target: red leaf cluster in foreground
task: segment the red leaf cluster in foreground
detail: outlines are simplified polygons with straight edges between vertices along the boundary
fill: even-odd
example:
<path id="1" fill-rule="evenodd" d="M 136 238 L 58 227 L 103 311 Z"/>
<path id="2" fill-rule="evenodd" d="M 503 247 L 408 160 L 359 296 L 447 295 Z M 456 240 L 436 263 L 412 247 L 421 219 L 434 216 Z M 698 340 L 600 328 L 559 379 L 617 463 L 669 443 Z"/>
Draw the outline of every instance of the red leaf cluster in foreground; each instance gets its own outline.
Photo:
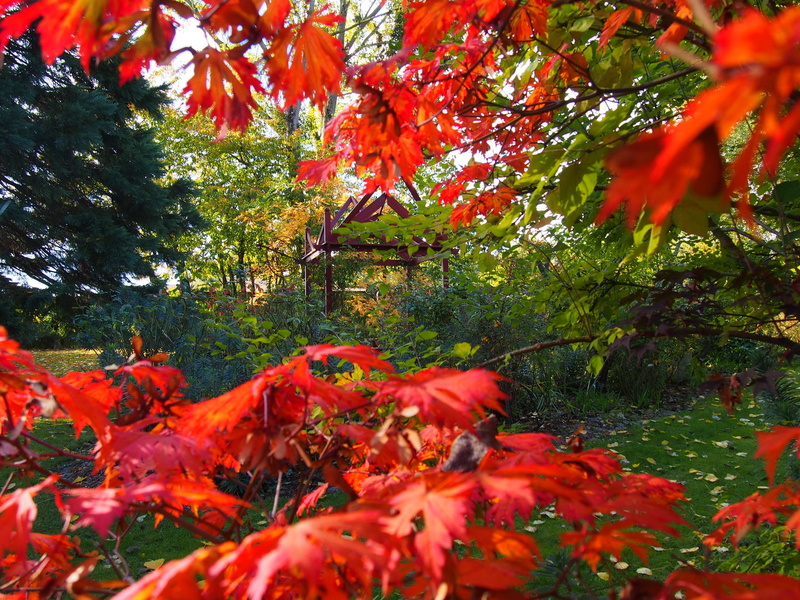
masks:
<path id="1" fill-rule="evenodd" d="M 3 420 L 0 455 L 14 482 L 35 482 L 0 495 L 1 593 L 13 598 L 46 598 L 64 590 L 81 599 L 115 594 L 117 599 L 372 597 L 376 592 L 423 598 L 534 597 L 524 590 L 534 578 L 541 556 L 534 536 L 514 530 L 515 522 L 546 508 L 570 525 L 560 541 L 572 554 L 566 571 L 585 561 L 594 571 L 629 549 L 645 561 L 661 535 L 678 535 L 675 527 L 686 523 L 677 510 L 684 499 L 682 486 L 652 475 L 624 473 L 614 452 L 599 449 L 571 451 L 547 434 L 494 434 L 494 428 L 474 427 L 490 411 L 503 411 L 497 374 L 482 370 L 429 369 L 413 375 L 398 375 L 368 347 L 314 346 L 222 396 L 193 404 L 182 398 L 183 379 L 177 369 L 134 358 L 108 378 L 101 371 L 57 379 L 38 366 L 4 331 L 0 331 L 0 416 Z M 185 558 L 165 564 L 138 581 L 92 579 L 99 555 L 80 548 L 77 536 L 91 527 L 103 538 L 122 540 L 130 520 L 143 513 L 166 519 L 206 540 L 208 544 Z M 763 598 L 800 589 L 798 581 L 775 575 L 716 574 L 681 569 L 663 582 L 630 580 L 623 598 L 670 598 L 679 590 L 688 598 Z M 64 454 L 55 448 L 36 451 L 36 418 L 70 418 L 78 437 L 88 426 L 98 440 L 92 454 L 84 457 L 103 481 L 95 488 L 76 486 L 47 471 L 47 458 Z M 800 489 L 791 482 L 719 512 L 723 525 L 707 542 L 718 543 L 733 529 L 735 543 L 750 529 L 788 514 L 790 529 L 798 529 Z M 311 475 L 321 473 L 329 482 L 313 489 L 301 486 L 294 498 L 280 510 L 254 505 L 253 485 L 240 498 L 221 491 L 218 481 L 247 472 L 253 481 L 284 474 L 291 469 Z M 489 450 L 479 462 L 457 471 L 441 469 L 454 438 L 492 430 Z M 35 533 L 38 497 L 53 495 L 65 522 L 60 535 Z M 800 430 L 783 428 L 760 435 L 760 453 L 767 459 L 770 475 L 780 452 L 800 436 Z M 359 380 L 318 375 L 314 366 L 348 362 L 365 375 Z M 316 506 L 331 484 L 348 492 L 351 500 L 339 509 Z M 258 511 L 264 527 L 249 525 Z"/>

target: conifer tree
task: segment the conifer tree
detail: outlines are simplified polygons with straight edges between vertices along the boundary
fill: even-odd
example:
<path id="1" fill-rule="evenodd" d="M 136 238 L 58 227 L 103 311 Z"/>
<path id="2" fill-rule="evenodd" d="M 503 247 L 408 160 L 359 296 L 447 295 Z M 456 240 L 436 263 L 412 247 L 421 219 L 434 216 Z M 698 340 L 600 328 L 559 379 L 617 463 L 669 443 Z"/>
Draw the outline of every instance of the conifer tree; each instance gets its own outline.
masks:
<path id="1" fill-rule="evenodd" d="M 54 305 L 69 309 L 85 298 L 107 293 L 137 278 L 152 276 L 155 264 L 173 264 L 181 257 L 174 247 L 177 236 L 202 222 L 190 201 L 194 190 L 186 179 L 167 185 L 158 180 L 163 174 L 162 151 L 140 115 L 156 115 L 167 100 L 164 91 L 139 78 L 120 85 L 117 67 L 112 60 L 93 68 L 88 76 L 77 57 L 65 54 L 51 65 L 43 64 L 36 37 L 28 36 L 8 46 L 0 73 L 0 267 L 5 296 L 15 296 L 14 309 L 19 309 L 25 293 L 42 298 L 42 287 Z"/>

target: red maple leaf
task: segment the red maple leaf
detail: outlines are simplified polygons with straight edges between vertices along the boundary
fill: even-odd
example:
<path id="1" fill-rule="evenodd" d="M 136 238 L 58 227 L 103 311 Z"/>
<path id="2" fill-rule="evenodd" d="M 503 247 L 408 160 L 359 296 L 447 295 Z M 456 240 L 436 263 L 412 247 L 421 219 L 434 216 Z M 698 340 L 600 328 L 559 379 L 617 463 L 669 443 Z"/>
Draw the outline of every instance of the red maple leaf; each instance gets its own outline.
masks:
<path id="1" fill-rule="evenodd" d="M 714 573 L 692 569 L 681 569 L 672 573 L 665 582 L 661 597 L 670 598 L 680 592 L 686 600 L 752 600 L 756 598 L 780 598 L 784 600 L 800 600 L 800 590 L 797 579 L 788 576 L 772 574 L 726 573 Z"/>
<path id="2" fill-rule="evenodd" d="M 458 426 L 467 429 L 473 430 L 473 412 L 485 418 L 487 409 L 503 412 L 500 402 L 506 396 L 497 385 L 497 381 L 502 379 L 501 375 L 480 369 L 474 369 L 466 372 L 447 368 L 433 367 L 405 377 L 391 376 L 387 382 L 374 382 L 370 383 L 378 390 L 376 400 L 391 398 L 396 399 L 400 413 L 407 416 L 418 414 L 423 421 L 446 427 Z"/>
<path id="3" fill-rule="evenodd" d="M 21 2 L 17 0 L 1 0 L 0 9 L 5 15 L 0 23 L 0 49 L 4 48 L 10 38 L 19 37 L 35 23 L 41 39 L 42 55 L 47 63 L 51 63 L 65 51 L 79 46 L 82 64 L 88 72 L 92 56 L 106 57 L 108 46 L 118 36 L 136 27 L 140 21 L 148 16 L 152 0 L 82 0 L 71 2 L 59 0 L 39 0 L 35 2 Z"/>
<path id="4" fill-rule="evenodd" d="M 604 523 L 599 530 L 593 531 L 585 526 L 580 530 L 561 534 L 561 545 L 575 545 L 573 556 L 581 558 L 587 562 L 595 572 L 603 554 L 609 554 L 620 560 L 624 549 L 630 549 L 643 561 L 647 562 L 647 548 L 657 546 L 658 541 L 653 534 L 645 531 L 635 531 L 630 529 L 630 523 L 625 520 L 612 523 Z"/>
<path id="5" fill-rule="evenodd" d="M 338 15 L 316 11 L 298 26 L 283 29 L 277 34 L 264 54 L 266 62 L 265 70 L 272 88 L 272 95 L 276 98 L 282 97 L 282 105 L 291 106 L 306 98 L 321 109 L 326 102 L 328 93 L 339 94 L 342 75 L 345 69 L 341 43 L 324 29 L 342 21 Z"/>
<path id="6" fill-rule="evenodd" d="M 196 53 L 192 61 L 194 72 L 184 91 L 188 94 L 188 117 L 200 112 L 208 112 L 219 129 L 228 128 L 244 130 L 252 119 L 252 111 L 257 105 L 253 93 L 258 92 L 263 93 L 264 89 L 256 75 L 256 67 L 244 55 L 245 48 L 241 47 L 225 51 L 208 48 Z"/>
<path id="7" fill-rule="evenodd" d="M 424 2 L 415 2 L 410 4 L 410 11 L 406 18 L 404 38 L 404 45 L 411 47 L 418 45 L 428 48 L 438 43 L 447 32 L 469 20 L 472 11 L 468 10 L 467 3 L 450 0 L 429 0 Z"/>
<path id="8" fill-rule="evenodd" d="M 305 181 L 307 186 L 310 187 L 321 185 L 336 177 L 341 158 L 335 154 L 324 158 L 315 160 L 301 161 L 298 164 L 297 179 L 301 181 Z"/>
<path id="9" fill-rule="evenodd" d="M 721 508 L 712 520 L 724 523 L 705 538 L 704 543 L 709 546 L 719 545 L 729 533 L 733 532 L 732 542 L 736 547 L 744 536 L 764 523 L 776 526 L 778 515 L 791 513 L 790 505 L 797 503 L 797 488 L 791 484 L 785 484 L 773 488 L 763 494 L 753 493 L 743 501 Z M 790 529 L 798 527 L 796 522 Z"/>
<path id="10" fill-rule="evenodd" d="M 770 482 L 773 482 L 778 460 L 786 449 L 789 444 L 800 442 L 800 428 L 794 427 L 777 426 L 766 432 L 757 432 L 756 435 L 758 444 L 758 448 L 754 456 L 757 458 L 763 458 L 766 464 L 765 466 Z"/>
<path id="11" fill-rule="evenodd" d="M 158 4 L 154 4 L 154 9 L 147 21 L 148 25 L 144 32 L 137 36 L 133 43 L 122 52 L 123 61 L 120 66 L 120 81 L 124 82 L 141 75 L 143 70 L 154 62 L 161 60 L 169 54 L 172 42 L 174 38 L 177 24 L 173 18 L 167 15 L 160 9 Z M 118 45 L 123 48 L 128 41 L 128 36 L 124 36 Z"/>
<path id="12" fill-rule="evenodd" d="M 414 545 L 420 561 L 429 569 L 435 580 L 441 580 L 448 551 L 455 539 L 466 539 L 466 521 L 475 509 L 470 499 L 477 486 L 476 480 L 471 475 L 458 473 L 430 473 L 411 480 L 397 493 L 391 498 L 390 503 L 397 511 L 396 515 L 384 519 L 388 531 L 399 538 L 414 532 L 413 521 L 421 515 L 425 528 L 415 534 Z"/>
<path id="13" fill-rule="evenodd" d="M 351 346 L 338 346 L 327 344 L 311 346 L 305 347 L 305 354 L 303 357 L 310 361 L 321 361 L 326 365 L 329 358 L 333 356 L 346 360 L 355 365 L 357 365 L 367 373 L 373 368 L 385 373 L 390 373 L 394 372 L 394 367 L 389 363 L 379 358 L 379 353 L 375 350 L 366 346 L 361 345 Z"/>
<path id="14" fill-rule="evenodd" d="M 40 483 L 18 490 L 0 497 L 0 556 L 5 556 L 9 551 L 15 553 L 19 557 L 26 557 L 34 520 L 39 512 L 34 497 L 42 491 L 53 489 L 58 477 L 57 475 L 51 475 Z"/>
<path id="15" fill-rule="evenodd" d="M 168 562 L 158 569 L 150 573 L 115 596 L 115 600 L 141 600 L 145 598 L 159 598 L 163 600 L 183 600 L 200 597 L 200 590 L 206 591 L 209 596 L 220 598 L 226 596 L 209 575 L 210 568 L 237 548 L 237 543 L 230 541 L 215 546 L 203 547 L 182 559 Z"/>

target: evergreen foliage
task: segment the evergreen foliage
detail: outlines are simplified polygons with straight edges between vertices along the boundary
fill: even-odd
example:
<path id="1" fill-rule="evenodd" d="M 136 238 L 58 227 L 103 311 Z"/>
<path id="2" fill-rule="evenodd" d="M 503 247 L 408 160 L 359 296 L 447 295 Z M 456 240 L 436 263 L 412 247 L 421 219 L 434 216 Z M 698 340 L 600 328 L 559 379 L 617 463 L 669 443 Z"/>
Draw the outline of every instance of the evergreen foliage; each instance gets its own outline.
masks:
<path id="1" fill-rule="evenodd" d="M 27 306 L 29 315 L 35 304 L 42 314 L 69 310 L 86 298 L 106 293 L 137 278 L 153 276 L 156 263 L 172 264 L 181 257 L 175 246 L 176 238 L 188 229 L 198 227 L 202 221 L 190 201 L 195 190 L 185 178 L 164 186 L 159 180 L 163 173 L 162 152 L 151 129 L 141 125 L 141 113 L 156 116 L 167 100 L 163 91 L 138 78 L 120 85 L 116 62 L 105 62 L 86 75 L 77 57 L 66 54 L 50 65 L 43 63 L 35 36 L 28 36 L 9 44 L 0 73 L 0 219 L 0 270 L 7 276 L 2 279 L 4 294 L 18 297 L 5 311 L 0 305 L 0 320 L 14 324 L 13 310 Z"/>

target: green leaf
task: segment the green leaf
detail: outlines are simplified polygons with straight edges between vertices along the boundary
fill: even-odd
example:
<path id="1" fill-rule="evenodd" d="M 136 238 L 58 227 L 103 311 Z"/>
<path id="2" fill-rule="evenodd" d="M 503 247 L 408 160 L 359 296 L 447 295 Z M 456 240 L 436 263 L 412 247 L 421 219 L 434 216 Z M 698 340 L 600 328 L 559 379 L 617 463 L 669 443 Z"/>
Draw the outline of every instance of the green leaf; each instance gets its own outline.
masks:
<path id="1" fill-rule="evenodd" d="M 692 201 L 684 199 L 674 210 L 672 214 L 673 221 L 676 227 L 687 233 L 704 237 L 708 234 L 709 224 L 707 212 Z"/>
<path id="2" fill-rule="evenodd" d="M 603 367 L 604 363 L 604 359 L 602 355 L 597 354 L 591 357 L 589 361 L 587 369 L 589 373 L 595 376 L 599 375 L 599 374 Z"/>
<path id="3" fill-rule="evenodd" d="M 581 17 L 575 20 L 569 28 L 570 31 L 579 33 L 584 32 L 591 28 L 595 21 L 595 17 L 592 15 L 586 15 L 588 16 Z"/>
<path id="4" fill-rule="evenodd" d="M 415 337 L 419 341 L 423 341 L 433 339 L 438 336 L 438 332 L 432 331 L 422 331 Z"/>
<path id="5" fill-rule="evenodd" d="M 461 342 L 455 344 L 453 348 L 453 355 L 459 358 L 467 358 L 474 353 L 473 347 L 467 342 Z"/>

